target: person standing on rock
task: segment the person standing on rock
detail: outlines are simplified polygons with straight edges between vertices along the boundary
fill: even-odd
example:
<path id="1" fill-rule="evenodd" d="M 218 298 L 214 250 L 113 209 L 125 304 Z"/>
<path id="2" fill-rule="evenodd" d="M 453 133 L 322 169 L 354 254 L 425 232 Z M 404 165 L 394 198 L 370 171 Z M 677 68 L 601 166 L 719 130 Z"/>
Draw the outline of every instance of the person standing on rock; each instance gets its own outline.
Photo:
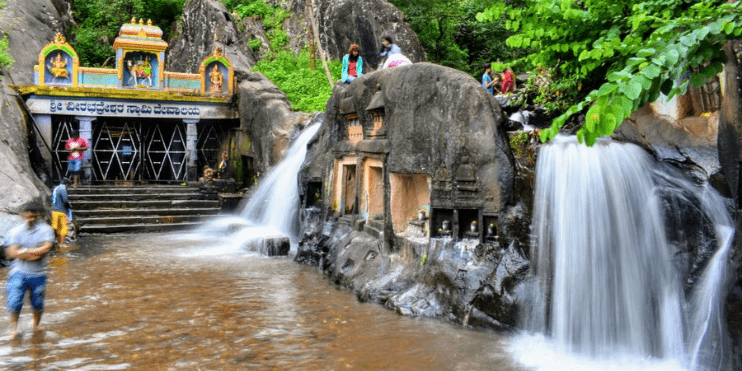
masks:
<path id="1" fill-rule="evenodd" d="M 51 250 L 54 239 L 54 230 L 48 225 L 39 219 L 41 209 L 35 203 L 25 206 L 22 215 L 26 222 L 10 230 L 6 255 L 8 259 L 13 259 L 7 285 L 7 305 L 10 313 L 11 331 L 11 337 L 16 335 L 18 322 L 26 290 L 30 292 L 30 300 L 33 311 L 33 325 L 34 331 L 43 330 L 39 325 L 43 311 L 48 265 L 47 255 Z"/>
<path id="2" fill-rule="evenodd" d="M 490 75 L 492 71 L 491 67 L 491 63 L 487 63 L 483 64 L 484 72 L 481 79 L 481 83 L 482 85 L 491 95 L 494 94 L 494 86 L 496 83 L 496 81 L 493 81 Z"/>
<path id="3" fill-rule="evenodd" d="M 393 43 L 392 37 L 388 35 L 384 35 L 381 40 L 382 46 L 380 52 L 380 56 L 382 59 L 381 64 L 383 65 L 387 58 L 388 58 L 392 55 L 397 54 L 402 54 L 401 49 L 397 45 Z"/>
<path id="4" fill-rule="evenodd" d="M 65 148 L 69 151 L 68 160 L 68 171 L 71 175 L 73 180 L 73 187 L 78 187 L 79 181 L 79 174 L 81 169 L 82 161 L 84 157 L 84 151 L 88 149 L 89 145 L 85 139 L 80 137 L 77 131 L 73 131 L 70 138 L 67 140 Z"/>
<path id="5" fill-rule="evenodd" d="M 358 44 L 352 44 L 349 49 L 347 54 L 343 57 L 342 64 L 341 80 L 346 84 L 350 84 L 357 78 L 362 77 L 363 62 L 362 57 L 358 54 L 360 53 Z"/>
<path id="6" fill-rule="evenodd" d="M 51 202 L 52 214 L 52 227 L 55 231 L 57 235 L 57 245 L 60 250 L 66 249 L 65 239 L 69 231 L 69 224 L 72 220 L 72 211 L 67 192 L 66 187 L 69 183 L 69 179 L 63 178 L 59 185 L 52 190 Z"/>
<path id="7" fill-rule="evenodd" d="M 513 70 L 508 66 L 502 74 L 502 80 L 501 93 L 504 94 L 514 91 L 515 86 L 514 85 L 514 75 Z"/>

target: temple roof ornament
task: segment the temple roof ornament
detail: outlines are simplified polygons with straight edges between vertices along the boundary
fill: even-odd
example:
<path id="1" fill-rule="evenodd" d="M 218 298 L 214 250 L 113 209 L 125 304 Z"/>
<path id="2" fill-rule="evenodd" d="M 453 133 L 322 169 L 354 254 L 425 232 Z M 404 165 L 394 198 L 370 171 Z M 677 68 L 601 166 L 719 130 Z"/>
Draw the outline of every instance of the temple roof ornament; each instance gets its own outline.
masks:
<path id="1" fill-rule="evenodd" d="M 138 21 L 133 17 L 130 22 L 125 24 L 120 28 L 119 35 L 114 42 L 113 49 L 139 50 L 154 51 L 166 51 L 168 44 L 162 39 L 163 31 L 158 27 L 153 25 L 150 19 L 145 25 L 143 18 Z"/>
<path id="2" fill-rule="evenodd" d="M 66 39 L 65 36 L 60 33 L 57 33 L 54 38 L 54 43 L 59 45 L 60 44 L 64 44 L 66 43 Z"/>

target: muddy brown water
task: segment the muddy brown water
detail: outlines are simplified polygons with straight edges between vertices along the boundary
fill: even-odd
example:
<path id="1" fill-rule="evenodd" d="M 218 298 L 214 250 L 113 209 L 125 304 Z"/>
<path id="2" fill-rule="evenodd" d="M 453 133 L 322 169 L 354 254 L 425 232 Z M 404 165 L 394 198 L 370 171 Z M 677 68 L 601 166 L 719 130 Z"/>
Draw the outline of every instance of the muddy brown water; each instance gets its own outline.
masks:
<path id="1" fill-rule="evenodd" d="M 0 369 L 9 370 L 388 370 L 519 370 L 504 349 L 511 337 L 507 334 L 469 330 L 436 320 L 403 317 L 377 304 L 359 302 L 353 294 L 332 284 L 314 268 L 299 265 L 286 258 L 270 259 L 244 253 L 233 253 L 223 256 L 188 256 L 209 243 L 184 242 L 166 234 L 134 235 L 81 238 L 75 250 L 52 257 L 43 323 L 45 331 L 33 335 L 27 298 L 21 316 L 19 337 L 11 339 L 6 325 L 0 326 Z M 7 267 L 0 270 L 4 305 Z M 4 310 L 3 324 L 7 324 L 7 314 Z"/>

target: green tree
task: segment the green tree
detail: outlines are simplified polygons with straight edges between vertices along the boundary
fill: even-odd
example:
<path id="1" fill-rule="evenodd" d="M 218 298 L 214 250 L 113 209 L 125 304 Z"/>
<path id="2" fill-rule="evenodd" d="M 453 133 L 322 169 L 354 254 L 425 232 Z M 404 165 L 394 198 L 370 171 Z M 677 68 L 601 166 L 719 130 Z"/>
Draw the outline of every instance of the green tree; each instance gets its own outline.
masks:
<path id="1" fill-rule="evenodd" d="M 556 135 L 569 117 L 579 112 L 587 111 L 585 123 L 576 133 L 580 141 L 592 146 L 598 137 L 611 134 L 634 111 L 645 104 L 657 100 L 663 93 L 669 99 L 678 94 L 684 94 L 689 84 L 698 88 L 721 71 L 725 57 L 721 48 L 725 42 L 742 34 L 742 13 L 739 1 L 731 4 L 723 0 L 515 0 L 504 0 L 476 16 L 481 21 L 505 20 L 507 29 L 514 33 L 506 40 L 510 47 L 530 49 L 530 53 L 524 59 L 533 71 L 540 66 L 555 68 L 553 76 L 558 84 L 569 80 L 582 89 L 578 97 L 579 103 L 569 106 L 553 121 L 550 129 L 542 131 L 541 140 L 547 141 Z"/>
<path id="2" fill-rule="evenodd" d="M 81 64 L 89 66 L 101 66 L 110 58 L 114 56 L 112 45 L 122 25 L 130 21 L 132 17 L 146 20 L 151 19 L 153 23 L 163 29 L 163 36 L 166 41 L 171 33 L 171 27 L 175 21 L 181 17 L 184 3 L 188 0 L 72 0 L 71 5 L 73 18 L 76 24 L 72 29 L 74 36 L 69 43 L 76 49 L 81 59 Z"/>

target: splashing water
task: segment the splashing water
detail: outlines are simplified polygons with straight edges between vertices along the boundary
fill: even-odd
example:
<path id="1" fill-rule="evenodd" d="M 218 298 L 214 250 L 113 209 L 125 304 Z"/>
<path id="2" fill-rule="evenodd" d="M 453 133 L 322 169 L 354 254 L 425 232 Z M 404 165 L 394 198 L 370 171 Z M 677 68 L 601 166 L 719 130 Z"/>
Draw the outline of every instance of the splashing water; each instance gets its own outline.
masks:
<path id="1" fill-rule="evenodd" d="M 184 235 L 183 239 L 196 239 L 204 241 L 204 247 L 186 254 L 200 256 L 209 255 L 242 254 L 245 248 L 268 236 L 288 236 L 291 240 L 293 250 L 298 238 L 299 230 L 299 210 L 298 175 L 307 153 L 307 145 L 320 128 L 321 122 L 314 122 L 295 139 L 289 148 L 283 160 L 262 177 L 257 188 L 244 205 L 237 215 L 217 218 L 200 227 L 192 233 Z"/>
<path id="2" fill-rule="evenodd" d="M 541 370 L 554 369 L 554 358 L 518 356 L 548 353 L 569 365 L 561 368 L 588 370 L 623 369 L 692 370 L 723 369 L 726 361 L 722 309 L 728 257 L 733 231 L 728 214 L 720 197 L 712 189 L 691 183 L 675 172 L 663 168 L 638 146 L 603 140 L 591 147 L 578 144 L 575 138 L 560 137 L 541 149 L 538 159 L 534 214 L 532 285 L 527 291 L 529 306 L 525 325 L 528 330 L 549 335 L 524 335 L 512 344 L 513 353 L 526 365 Z M 668 242 L 659 184 L 690 196 L 698 202 L 698 207 L 714 226 L 717 248 L 688 296 L 684 293 L 681 273 L 672 262 L 679 249 Z"/>

